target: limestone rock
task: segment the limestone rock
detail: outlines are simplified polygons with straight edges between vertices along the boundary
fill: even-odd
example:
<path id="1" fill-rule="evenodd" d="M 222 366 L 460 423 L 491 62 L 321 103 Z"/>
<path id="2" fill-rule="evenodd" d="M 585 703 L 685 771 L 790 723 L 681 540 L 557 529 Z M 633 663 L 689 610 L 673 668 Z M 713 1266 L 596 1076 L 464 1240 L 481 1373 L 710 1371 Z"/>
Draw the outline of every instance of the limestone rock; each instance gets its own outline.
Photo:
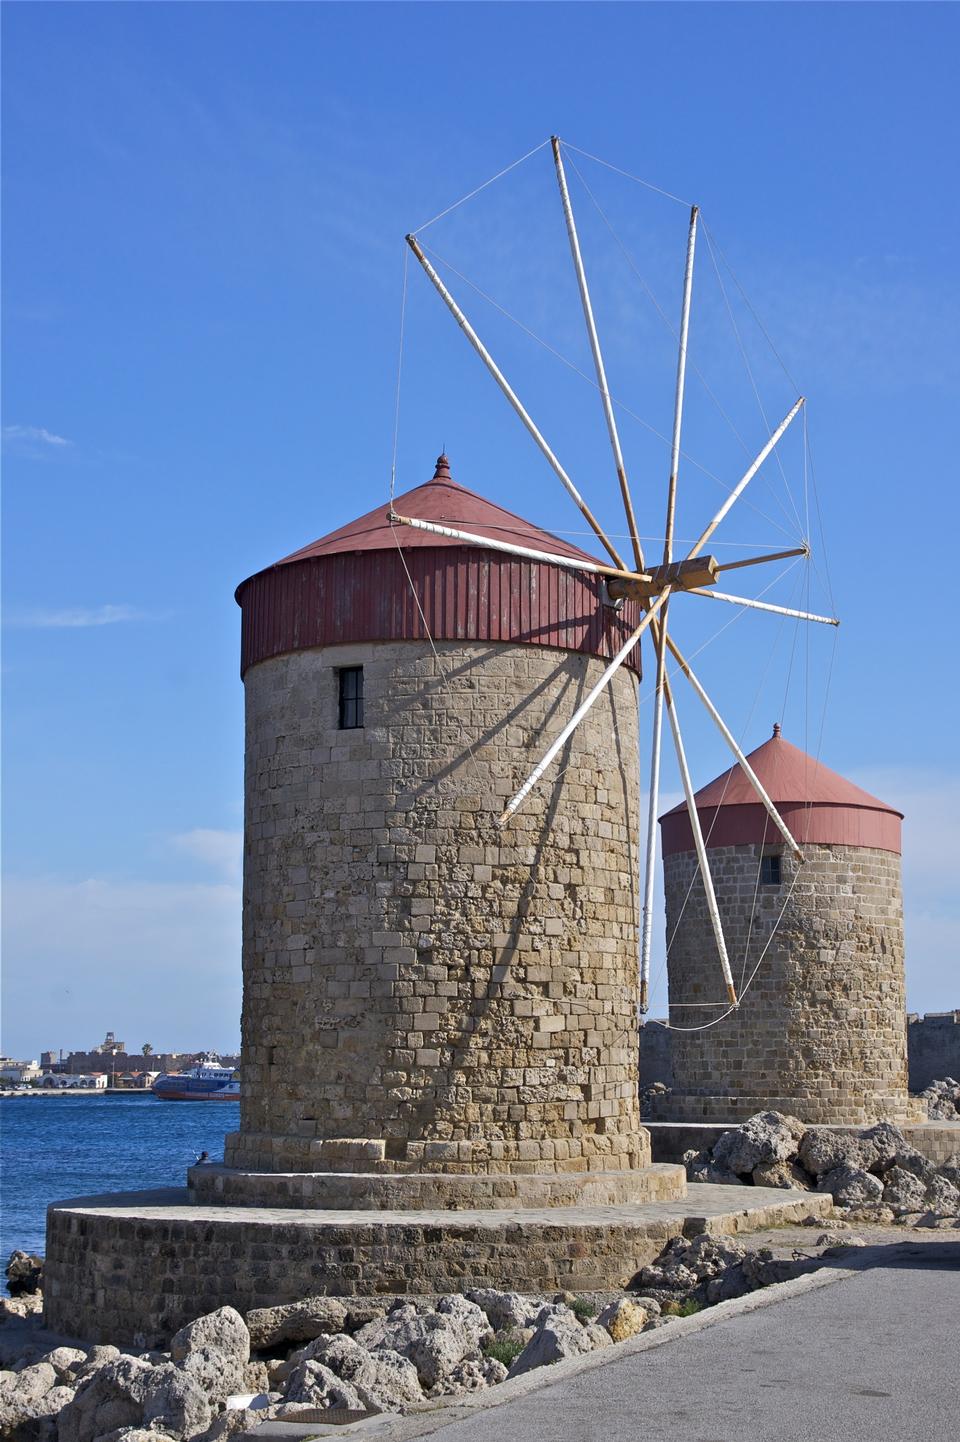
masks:
<path id="1" fill-rule="evenodd" d="M 457 1317 L 436 1312 L 421 1313 L 410 1303 L 396 1309 L 381 1321 L 373 1322 L 356 1334 L 355 1341 L 374 1351 L 391 1350 L 413 1362 L 424 1389 L 432 1388 L 462 1360 L 479 1358 L 479 1347 L 473 1336 Z"/>
<path id="2" fill-rule="evenodd" d="M 14 1250 L 9 1259 L 5 1272 L 10 1296 L 15 1298 L 42 1292 L 43 1268 L 43 1258 L 20 1250 Z"/>
<path id="3" fill-rule="evenodd" d="M 83 1380 L 93 1375 L 102 1368 L 119 1360 L 121 1356 L 119 1349 L 111 1345 L 98 1345 L 91 1348 L 87 1353 L 86 1360 L 79 1368 L 76 1375 L 78 1381 Z"/>
<path id="4" fill-rule="evenodd" d="M 191 1373 L 209 1396 L 222 1399 L 232 1392 L 240 1392 L 244 1386 L 246 1366 L 250 1358 L 250 1335 L 242 1317 L 233 1307 L 225 1306 L 198 1318 L 178 1331 L 171 1340 L 170 1353 L 173 1362 L 182 1364 L 184 1370 Z"/>
<path id="5" fill-rule="evenodd" d="M 271 1348 L 283 1343 L 307 1342 L 321 1335 L 343 1331 L 347 1321 L 347 1307 L 337 1298 L 322 1296 L 275 1307 L 254 1309 L 246 1314 L 246 1324 L 249 1332 L 250 1346 L 255 1350 Z"/>
<path id="6" fill-rule="evenodd" d="M 960 1187 L 960 1153 L 953 1153 L 947 1160 L 938 1167 L 938 1172 L 954 1185 Z"/>
<path id="7" fill-rule="evenodd" d="M 423 1396 L 416 1368 L 412 1362 L 395 1351 L 384 1349 L 370 1351 L 348 1336 L 340 1334 L 316 1339 L 289 1360 L 290 1376 L 308 1360 L 319 1361 L 338 1377 L 354 1386 L 361 1395 L 382 1410 L 398 1409 L 422 1400 Z"/>
<path id="8" fill-rule="evenodd" d="M 647 1312 L 649 1317 L 659 1316 L 661 1312 L 661 1305 L 658 1300 L 650 1296 L 643 1294 L 632 1295 L 630 1299 L 638 1306 L 644 1308 Z"/>
<path id="9" fill-rule="evenodd" d="M 261 1361 L 252 1361 L 247 1363 L 244 1369 L 244 1390 L 256 1394 L 265 1393 L 270 1390 L 270 1379 L 267 1364 Z"/>
<path id="10" fill-rule="evenodd" d="M 919 1211 L 923 1208 L 926 1194 L 926 1187 L 923 1181 L 913 1173 L 899 1166 L 893 1166 L 884 1174 L 883 1202 L 897 1215 Z"/>
<path id="11" fill-rule="evenodd" d="M 862 1168 L 846 1165 L 840 1165 L 820 1176 L 817 1185 L 817 1191 L 830 1193 L 836 1203 L 843 1206 L 859 1206 L 880 1201 L 884 1193 L 883 1183 L 876 1177 Z"/>
<path id="12" fill-rule="evenodd" d="M 586 1354 L 593 1350 L 595 1344 L 593 1339 L 568 1308 L 552 1309 L 537 1328 L 534 1335 L 509 1369 L 509 1377 L 513 1378 L 536 1368 Z"/>
<path id="13" fill-rule="evenodd" d="M 460 1323 L 473 1340 L 474 1344 L 478 1350 L 492 1338 L 494 1329 L 486 1315 L 479 1305 L 458 1293 L 440 1297 L 436 1309 L 439 1314 L 453 1319 Z"/>
<path id="14" fill-rule="evenodd" d="M 818 1178 L 842 1167 L 853 1170 L 866 1170 L 874 1160 L 873 1150 L 869 1145 L 865 1147 L 858 1136 L 854 1133 L 830 1131 L 825 1127 L 814 1126 L 805 1132 L 799 1146 L 798 1153 L 800 1163 L 810 1174 Z"/>
<path id="15" fill-rule="evenodd" d="M 140 1427 L 143 1422 L 144 1401 L 149 1377 L 154 1369 L 130 1356 L 101 1365 L 80 1384 L 72 1401 L 60 1413 L 58 1424 L 58 1442 L 93 1442 L 98 1437 L 124 1427 Z"/>
<path id="16" fill-rule="evenodd" d="M 741 1125 L 722 1134 L 713 1147 L 713 1163 L 740 1175 L 751 1174 L 754 1168 L 764 1163 L 787 1159 L 797 1151 L 797 1121 L 775 1111 L 765 1111 L 754 1115 Z"/>
<path id="17" fill-rule="evenodd" d="M 485 1314 L 493 1331 L 498 1332 L 512 1328 L 524 1327 L 540 1308 L 517 1293 L 498 1291 L 494 1289 L 476 1289 L 466 1292 L 467 1299 L 478 1306 Z"/>
<path id="18" fill-rule="evenodd" d="M 169 1434 L 150 1429 L 130 1426 L 116 1429 L 112 1432 L 95 1439 L 95 1442 L 173 1442 Z"/>
<path id="19" fill-rule="evenodd" d="M 479 1360 L 466 1360 L 458 1364 L 448 1376 L 441 1380 L 432 1391 L 431 1396 L 443 1396 L 477 1392 L 506 1379 L 508 1369 L 494 1358 L 483 1358 Z"/>
<path id="20" fill-rule="evenodd" d="M 88 1359 L 87 1351 L 69 1347 L 59 1347 L 44 1356 L 43 1361 L 53 1367 L 59 1381 L 73 1382 Z"/>
<path id="21" fill-rule="evenodd" d="M 618 1343 L 640 1332 L 649 1319 L 650 1314 L 645 1307 L 628 1298 L 621 1298 L 610 1303 L 602 1309 L 597 1318 L 597 1324 L 606 1329 L 614 1343 Z"/>
<path id="22" fill-rule="evenodd" d="M 161 1366 L 147 1369 L 149 1374 L 144 1389 L 143 1421 L 145 1425 L 155 1423 L 154 1430 L 163 1431 L 180 1438 L 190 1438 L 206 1429 L 216 1412 L 215 1394 L 208 1387 L 206 1374 L 202 1377 L 172 1363 L 168 1363 Z M 224 1355 L 216 1353 L 207 1354 L 204 1348 L 202 1354 L 215 1357 Z"/>
<path id="23" fill-rule="evenodd" d="M 954 1216 L 960 1213 L 960 1190 L 942 1174 L 936 1174 L 927 1182 L 925 1201 L 927 1208 L 936 1214 L 942 1216 Z"/>
<path id="24" fill-rule="evenodd" d="M 57 1385 L 56 1373 L 51 1365 L 41 1362 L 29 1365 L 17 1373 L 6 1372 L 0 1388 L 0 1436 L 22 1442 L 40 1436 L 40 1425 L 43 1420 L 55 1417 L 73 1395 L 70 1389 Z"/>
<path id="25" fill-rule="evenodd" d="M 778 1160 L 773 1162 L 762 1163 L 753 1169 L 752 1178 L 755 1185 L 788 1189 L 813 1190 L 814 1184 L 808 1173 L 798 1163 L 788 1160 Z"/>
<path id="26" fill-rule="evenodd" d="M 341 1408 L 360 1412 L 369 1410 L 357 1389 L 348 1382 L 344 1381 L 327 1367 L 315 1360 L 309 1360 L 300 1364 L 291 1378 L 286 1393 L 286 1401 L 305 1403 L 318 1408 Z"/>

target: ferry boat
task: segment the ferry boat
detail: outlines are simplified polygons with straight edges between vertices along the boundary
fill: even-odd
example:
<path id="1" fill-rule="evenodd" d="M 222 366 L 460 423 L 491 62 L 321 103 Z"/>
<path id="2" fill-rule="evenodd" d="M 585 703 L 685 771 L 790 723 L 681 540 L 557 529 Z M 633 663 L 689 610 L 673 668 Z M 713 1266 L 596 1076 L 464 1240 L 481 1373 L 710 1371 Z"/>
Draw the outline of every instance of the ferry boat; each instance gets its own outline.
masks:
<path id="1" fill-rule="evenodd" d="M 207 1100 L 233 1101 L 240 1098 L 240 1083 L 238 1069 L 221 1066 L 214 1061 L 203 1059 L 199 1064 L 183 1072 L 162 1074 L 153 1082 L 151 1090 L 159 1099 L 192 1101 Z"/>

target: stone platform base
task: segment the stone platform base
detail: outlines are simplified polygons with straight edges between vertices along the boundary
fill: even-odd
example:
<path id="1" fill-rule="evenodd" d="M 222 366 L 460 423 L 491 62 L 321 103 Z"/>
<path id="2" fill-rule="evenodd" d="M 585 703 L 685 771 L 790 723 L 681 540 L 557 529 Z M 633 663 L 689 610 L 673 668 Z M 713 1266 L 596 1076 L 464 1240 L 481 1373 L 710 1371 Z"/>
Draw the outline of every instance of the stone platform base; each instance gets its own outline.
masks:
<path id="1" fill-rule="evenodd" d="M 188 1186 L 193 1200 L 202 1205 L 339 1210 L 462 1210 L 613 1206 L 683 1198 L 685 1191 L 685 1173 L 677 1166 L 643 1166 L 631 1170 L 518 1174 L 495 1173 L 466 1175 L 432 1172 L 387 1175 L 364 1172 L 252 1172 L 206 1163 L 188 1170 Z"/>
<path id="2" fill-rule="evenodd" d="M 92 1342 L 130 1343 L 143 1348 L 161 1346 L 187 1321 L 227 1303 L 242 1312 L 316 1295 L 435 1294 L 491 1285 L 531 1293 L 620 1289 L 652 1261 L 672 1236 L 750 1231 L 829 1213 L 830 1197 L 776 1189 L 698 1185 L 687 1199 L 624 1206 L 456 1211 L 344 1211 L 195 1205 L 186 1189 L 107 1195 L 57 1203 L 48 1209 L 45 1278 L 45 1323 L 51 1329 Z"/>
<path id="3" fill-rule="evenodd" d="M 737 1125 L 740 1119 L 730 1118 L 724 1123 L 684 1122 L 645 1122 L 650 1133 L 654 1157 L 658 1163 L 680 1163 L 686 1150 L 711 1148 L 723 1132 Z M 910 1145 L 935 1164 L 942 1165 L 951 1155 L 960 1154 L 960 1123 L 926 1121 L 920 1125 L 896 1123 Z M 861 1130 L 854 1126 L 829 1126 L 827 1130 L 844 1132 Z"/>
<path id="4" fill-rule="evenodd" d="M 869 1126 L 881 1121 L 888 1121 L 898 1126 L 922 1123 L 926 1117 L 925 1105 L 913 1098 L 903 1095 L 877 1095 L 843 1106 L 829 1099 L 791 1096 L 752 1096 L 694 1093 L 671 1090 L 648 1098 L 649 1115 L 644 1117 L 643 1126 L 649 1129 L 656 1123 L 693 1123 L 716 1124 L 726 1127 L 734 1126 L 760 1111 L 773 1110 L 799 1118 L 809 1125 Z"/>

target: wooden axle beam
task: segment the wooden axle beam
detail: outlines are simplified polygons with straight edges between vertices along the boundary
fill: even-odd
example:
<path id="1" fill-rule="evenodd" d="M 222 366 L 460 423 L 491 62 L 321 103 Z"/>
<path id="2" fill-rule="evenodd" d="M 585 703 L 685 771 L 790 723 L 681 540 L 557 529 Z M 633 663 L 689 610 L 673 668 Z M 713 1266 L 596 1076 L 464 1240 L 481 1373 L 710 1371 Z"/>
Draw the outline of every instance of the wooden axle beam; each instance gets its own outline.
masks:
<path id="1" fill-rule="evenodd" d="M 715 584 L 720 564 L 714 556 L 704 556 L 650 568 L 649 578 L 626 579 L 618 577 L 608 581 L 608 590 L 612 599 L 646 599 L 659 594 L 667 585 L 678 591 L 708 587 Z"/>

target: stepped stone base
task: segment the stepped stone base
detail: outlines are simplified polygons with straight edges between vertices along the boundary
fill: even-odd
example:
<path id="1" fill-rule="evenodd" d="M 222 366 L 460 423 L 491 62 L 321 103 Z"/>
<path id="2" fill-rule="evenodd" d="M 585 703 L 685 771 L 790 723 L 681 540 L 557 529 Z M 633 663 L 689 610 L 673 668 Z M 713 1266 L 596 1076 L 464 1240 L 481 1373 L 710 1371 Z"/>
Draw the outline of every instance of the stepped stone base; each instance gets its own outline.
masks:
<path id="1" fill-rule="evenodd" d="M 643 1123 L 647 1127 L 659 1123 L 702 1123 L 735 1126 L 760 1111 L 773 1110 L 796 1117 L 810 1125 L 869 1126 L 881 1121 L 889 1121 L 899 1126 L 922 1123 L 926 1116 L 925 1106 L 905 1093 L 867 1095 L 842 1102 L 811 1096 L 794 1096 L 707 1094 L 673 1090 L 647 1098 L 648 1114 Z"/>
<path id="2" fill-rule="evenodd" d="M 271 1173 L 243 1171 L 214 1164 L 206 1164 L 189 1169 L 188 1184 L 192 1199 L 201 1205 L 362 1210 L 500 1209 L 611 1206 L 681 1198 L 685 1191 L 685 1175 L 679 1166 L 646 1166 L 620 1171 L 463 1175 L 440 1172 L 377 1175 L 364 1172 Z M 649 1136 L 644 1132 L 644 1143 L 649 1156 Z"/>
<path id="3" fill-rule="evenodd" d="M 105 1195 L 58 1203 L 48 1209 L 45 1281 L 45 1324 L 54 1330 L 90 1341 L 161 1347 L 185 1322 L 227 1303 L 242 1312 L 316 1295 L 436 1294 L 492 1285 L 529 1293 L 608 1290 L 627 1286 L 674 1235 L 743 1232 L 828 1214 L 832 1200 L 826 1196 L 775 1189 L 697 1185 L 687 1198 L 618 1206 L 450 1210 L 329 1210 L 196 1205 L 187 1189 Z"/>

